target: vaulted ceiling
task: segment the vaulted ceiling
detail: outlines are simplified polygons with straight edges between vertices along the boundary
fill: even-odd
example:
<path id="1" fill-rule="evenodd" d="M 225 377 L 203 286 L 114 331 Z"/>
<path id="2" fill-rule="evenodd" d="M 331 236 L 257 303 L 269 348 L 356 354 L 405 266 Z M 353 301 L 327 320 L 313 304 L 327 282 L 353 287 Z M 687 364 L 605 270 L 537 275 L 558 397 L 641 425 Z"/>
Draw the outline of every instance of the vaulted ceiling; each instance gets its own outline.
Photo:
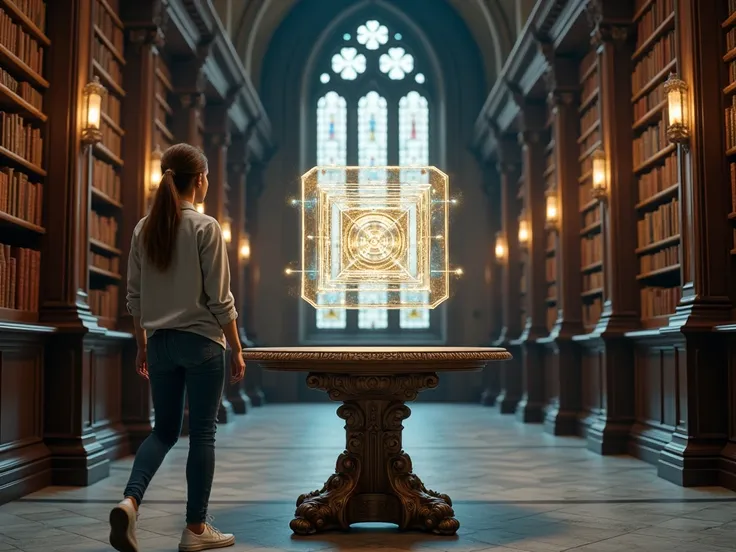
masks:
<path id="1" fill-rule="evenodd" d="M 534 0 L 445 0 L 453 7 L 464 21 L 478 46 L 482 56 L 486 74 L 486 82 L 492 84 L 515 40 L 519 6 L 523 6 L 523 17 L 528 14 Z M 259 87 L 261 71 L 261 64 L 274 33 L 284 19 L 299 0 L 228 0 L 222 0 L 215 3 L 229 6 L 229 22 L 234 44 L 243 61 L 245 66 L 255 85 Z M 325 0 L 326 6 L 331 1 Z"/>

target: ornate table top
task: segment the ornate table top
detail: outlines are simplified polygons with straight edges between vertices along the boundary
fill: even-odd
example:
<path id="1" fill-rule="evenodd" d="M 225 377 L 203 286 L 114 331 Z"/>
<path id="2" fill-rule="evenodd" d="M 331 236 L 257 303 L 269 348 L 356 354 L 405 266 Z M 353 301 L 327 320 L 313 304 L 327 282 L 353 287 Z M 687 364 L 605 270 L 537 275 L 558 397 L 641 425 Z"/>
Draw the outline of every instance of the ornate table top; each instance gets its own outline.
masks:
<path id="1" fill-rule="evenodd" d="M 490 361 L 510 360 L 512 355 L 502 348 L 470 347 L 275 347 L 273 348 L 249 348 L 244 350 L 243 355 L 246 362 L 253 361 L 259 362 L 266 369 L 290 371 L 310 371 L 350 373 L 396 371 L 409 372 L 459 370 L 478 370 Z"/>

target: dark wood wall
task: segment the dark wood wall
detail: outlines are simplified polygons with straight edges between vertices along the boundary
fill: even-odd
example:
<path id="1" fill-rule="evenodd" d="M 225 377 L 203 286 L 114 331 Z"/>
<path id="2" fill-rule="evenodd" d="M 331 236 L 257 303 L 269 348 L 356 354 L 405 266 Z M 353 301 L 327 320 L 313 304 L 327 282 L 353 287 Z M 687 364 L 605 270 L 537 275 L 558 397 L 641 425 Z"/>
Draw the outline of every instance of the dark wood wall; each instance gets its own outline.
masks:
<path id="1" fill-rule="evenodd" d="M 246 218 L 258 200 L 259 185 L 252 185 L 248 174 L 268 162 L 272 149 L 270 124 L 258 97 L 213 8 L 208 3 L 147 0 L 31 0 L 23 3 L 1 0 L 0 9 L 5 16 L 0 33 L 0 240 L 0 422 L 0 503 L 18 497 L 50 484 L 87 485 L 108 475 L 110 460 L 132 453 L 151 428 L 151 405 L 147 383 L 132 370 L 136 351 L 131 320 L 125 309 L 125 265 L 133 228 L 148 208 L 152 191 L 151 174 L 159 152 L 176 142 L 187 141 L 203 147 L 210 160 L 210 192 L 203 209 L 231 231 L 230 253 L 233 288 L 241 312 L 250 301 L 244 273 L 252 260 L 238 253 L 256 226 Z M 222 410 L 229 414 L 247 412 L 251 394 L 262 404 L 258 371 L 252 366 L 248 384 L 228 388 Z M 84 86 L 95 79 L 105 87 L 99 136 L 87 141 Z M 24 37 L 25 47 L 10 41 L 11 32 Z M 247 314 L 240 318 L 243 338 L 247 339 Z"/>
<path id="2" fill-rule="evenodd" d="M 736 120 L 733 109 L 736 93 L 736 14 L 729 0 L 540 0 L 477 120 L 475 146 L 488 174 L 485 185 L 490 202 L 500 206 L 499 238 L 507 253 L 496 262 L 494 283 L 502 290 L 492 306 L 501 325 L 496 343 L 514 351 L 515 361 L 489 368 L 483 402 L 530 423 L 543 422 L 549 433 L 582 436 L 592 450 L 605 454 L 629 453 L 657 466 L 659 475 L 684 486 L 721 484 L 736 489 L 736 348 L 734 261 L 736 257 Z M 664 84 L 672 73 L 686 83 L 686 136 L 672 132 Z M 545 210 L 550 193 L 557 199 L 558 218 L 546 216 Z M 528 224 L 529 238 L 519 235 L 519 224 Z M 597 187 L 600 165 L 603 187 Z"/>

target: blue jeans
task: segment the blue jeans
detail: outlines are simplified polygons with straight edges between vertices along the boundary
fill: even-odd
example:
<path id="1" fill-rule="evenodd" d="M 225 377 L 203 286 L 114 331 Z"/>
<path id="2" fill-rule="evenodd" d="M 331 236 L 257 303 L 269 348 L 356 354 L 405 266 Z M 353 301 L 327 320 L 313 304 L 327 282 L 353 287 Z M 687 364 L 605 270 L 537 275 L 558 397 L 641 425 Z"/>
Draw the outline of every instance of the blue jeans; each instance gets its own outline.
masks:
<path id="1" fill-rule="evenodd" d="M 221 345 L 197 334 L 175 330 L 158 330 L 148 341 L 147 359 L 155 418 L 155 428 L 138 449 L 124 496 L 134 498 L 140 505 L 147 487 L 169 451 L 177 441 L 181 433 L 186 391 L 189 403 L 189 450 L 186 468 L 187 492 L 186 523 L 200 523 L 206 520 L 209 499 L 214 475 L 216 422 L 225 380 L 225 351 Z"/>

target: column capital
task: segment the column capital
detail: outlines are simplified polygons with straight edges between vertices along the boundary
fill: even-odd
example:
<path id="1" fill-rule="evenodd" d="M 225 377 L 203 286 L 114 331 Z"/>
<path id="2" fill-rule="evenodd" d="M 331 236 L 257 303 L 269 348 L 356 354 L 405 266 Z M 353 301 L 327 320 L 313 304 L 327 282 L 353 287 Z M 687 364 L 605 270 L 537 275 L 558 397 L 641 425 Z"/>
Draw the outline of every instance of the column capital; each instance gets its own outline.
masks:
<path id="1" fill-rule="evenodd" d="M 138 51 L 145 46 L 154 46 L 158 48 L 163 48 L 165 40 L 165 33 L 169 20 L 169 14 L 167 8 L 167 3 L 163 0 L 126 0 L 121 7 L 120 17 L 124 23 L 128 39 Z"/>
<path id="2" fill-rule="evenodd" d="M 207 145 L 211 147 L 228 147 L 231 143 L 231 135 L 229 131 L 208 131 L 205 135 L 207 141 Z"/>
<path id="3" fill-rule="evenodd" d="M 627 14 L 621 11 L 626 8 L 622 2 L 613 3 L 605 0 L 589 0 L 586 6 L 586 15 L 591 31 L 591 44 L 597 48 L 605 43 L 612 43 L 618 48 L 626 46 L 632 37 L 631 13 Z"/>

